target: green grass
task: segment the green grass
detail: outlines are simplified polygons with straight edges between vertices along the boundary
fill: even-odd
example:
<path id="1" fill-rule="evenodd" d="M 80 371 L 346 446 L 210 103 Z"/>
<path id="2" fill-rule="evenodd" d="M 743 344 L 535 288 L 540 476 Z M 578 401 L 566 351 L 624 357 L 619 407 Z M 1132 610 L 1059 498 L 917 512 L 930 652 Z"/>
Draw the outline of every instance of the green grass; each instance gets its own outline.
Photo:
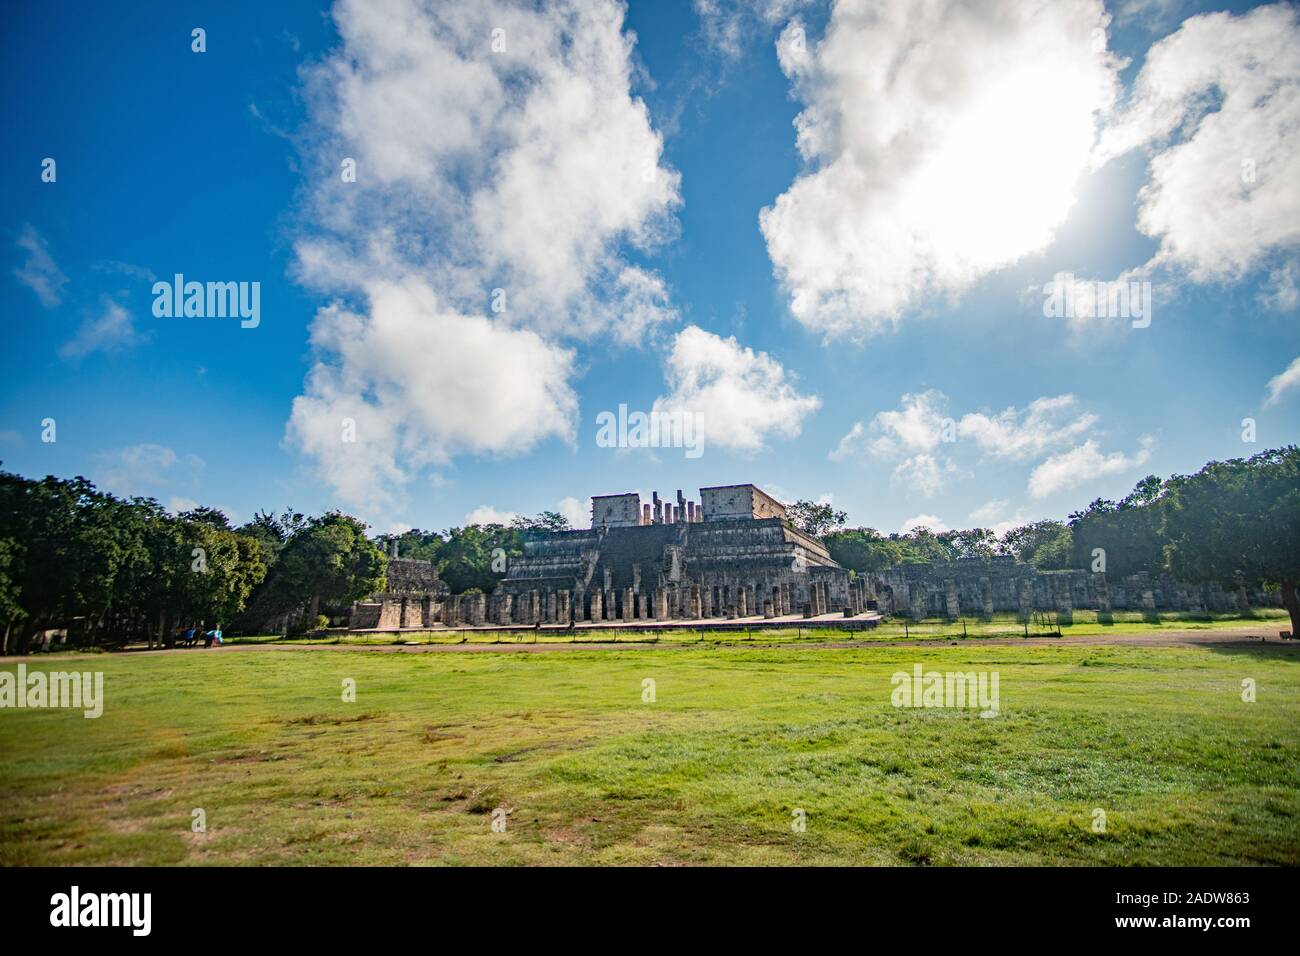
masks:
<path id="1" fill-rule="evenodd" d="M 1300 648 L 1273 643 L 1225 648 L 966 644 L 849 649 L 714 647 L 517 654 L 418 654 L 296 650 L 220 651 L 28 661 L 28 667 L 103 670 L 107 701 L 100 720 L 61 710 L 0 710 L 0 864 L 1191 864 L 1300 864 Z M 1002 713 L 989 720 L 967 711 L 891 707 L 891 675 L 920 662 L 927 670 L 998 671 Z M 491 832 L 492 810 L 508 810 L 507 832 Z M 1241 701 L 1242 678 L 1257 682 L 1257 702 Z M 343 679 L 356 680 L 357 702 L 341 702 Z M 195 807 L 206 812 L 207 833 L 190 831 Z M 1105 834 L 1090 829 L 1095 807 L 1108 814 Z M 806 811 L 806 832 L 791 830 L 794 810 Z M 656 681 L 656 701 L 641 701 L 646 678 Z"/>
<path id="2" fill-rule="evenodd" d="M 724 645 L 745 643 L 853 641 L 864 642 L 889 642 L 903 640 L 936 640 L 1025 637 L 1027 629 L 1011 614 L 998 614 L 990 621 L 929 619 L 916 623 L 891 618 L 870 629 L 848 631 L 822 622 L 817 626 L 796 626 L 785 628 L 756 628 L 751 631 L 697 631 L 687 627 L 658 630 L 620 629 L 612 626 L 571 632 L 564 630 L 498 629 L 356 633 L 340 629 L 315 637 L 282 638 L 273 634 L 228 638 L 228 643 L 340 644 L 358 646 L 438 644 L 615 643 L 661 644 L 698 643 Z M 1061 636 L 1103 636 L 1109 634 L 1142 634 L 1162 631 L 1231 630 L 1250 628 L 1275 636 L 1278 630 L 1290 628 L 1285 610 L 1263 608 L 1244 615 L 1236 613 L 1217 614 L 1161 613 L 1159 622 L 1146 622 L 1140 612 L 1115 612 L 1111 624 L 1098 623 L 1096 611 L 1076 611 L 1073 624 L 1060 626 Z M 1029 623 L 1028 636 L 1045 636 L 1049 631 L 1038 623 Z"/>

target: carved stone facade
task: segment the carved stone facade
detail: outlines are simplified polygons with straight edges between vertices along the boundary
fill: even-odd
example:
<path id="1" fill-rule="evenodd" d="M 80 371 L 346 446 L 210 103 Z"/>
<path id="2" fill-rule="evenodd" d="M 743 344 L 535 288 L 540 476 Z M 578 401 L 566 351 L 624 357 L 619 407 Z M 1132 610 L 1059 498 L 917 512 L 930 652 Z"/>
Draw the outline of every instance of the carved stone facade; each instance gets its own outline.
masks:
<path id="1" fill-rule="evenodd" d="M 593 528 L 537 535 L 526 542 L 524 555 L 514 560 L 490 602 L 515 624 L 566 624 L 573 622 L 686 620 L 851 612 L 863 612 L 863 589 L 833 560 L 820 541 L 790 526 L 780 503 L 750 484 L 701 489 L 701 503 L 685 500 L 679 490 L 675 505 L 655 495 L 643 506 L 637 493 L 593 498 Z"/>
<path id="2" fill-rule="evenodd" d="M 924 564 L 904 565 L 863 576 L 868 601 L 876 601 L 881 613 L 914 617 L 990 617 L 996 612 L 1014 612 L 1023 621 L 1035 612 L 1054 612 L 1062 623 L 1068 623 L 1077 609 L 1096 610 L 1103 620 L 1115 610 L 1136 611 L 1153 614 L 1163 611 L 1196 611 L 1223 612 L 1278 604 L 1277 597 L 1260 591 L 1226 590 L 1217 585 L 1187 585 L 1143 572 L 1118 579 L 1084 570 L 1041 571 L 1008 557 L 996 557 L 989 560 L 963 559 L 951 564 Z"/>

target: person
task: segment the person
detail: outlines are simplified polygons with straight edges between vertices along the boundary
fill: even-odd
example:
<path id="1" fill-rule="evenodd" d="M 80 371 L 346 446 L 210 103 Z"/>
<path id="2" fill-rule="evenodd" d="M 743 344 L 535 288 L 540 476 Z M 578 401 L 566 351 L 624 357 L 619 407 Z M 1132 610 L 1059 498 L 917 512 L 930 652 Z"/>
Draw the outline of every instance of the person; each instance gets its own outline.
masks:
<path id="1" fill-rule="evenodd" d="M 214 643 L 218 646 L 222 644 L 220 628 L 218 627 L 205 632 L 205 648 L 211 648 Z"/>
<path id="2" fill-rule="evenodd" d="M 192 625 L 183 632 L 183 642 L 184 646 L 193 646 L 195 639 L 195 629 Z"/>

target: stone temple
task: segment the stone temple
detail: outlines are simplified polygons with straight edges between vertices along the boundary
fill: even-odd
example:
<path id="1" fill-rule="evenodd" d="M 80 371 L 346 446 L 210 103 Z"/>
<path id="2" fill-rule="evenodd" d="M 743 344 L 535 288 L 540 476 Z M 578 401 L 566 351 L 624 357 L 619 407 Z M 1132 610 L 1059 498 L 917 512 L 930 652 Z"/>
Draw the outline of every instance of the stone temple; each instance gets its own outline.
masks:
<path id="1" fill-rule="evenodd" d="M 656 492 L 647 503 L 636 493 L 593 497 L 591 529 L 543 534 L 526 542 L 524 557 L 515 559 L 491 599 L 492 624 L 725 619 L 860 614 L 865 611 L 862 588 L 831 557 L 820 541 L 791 526 L 782 504 L 752 484 L 701 488 L 699 501 L 686 500 L 678 490 L 675 502 L 662 500 Z"/>
<path id="2" fill-rule="evenodd" d="M 495 592 L 451 595 L 427 562 L 390 561 L 389 590 L 353 607 L 353 628 L 599 624 L 603 623 L 796 618 L 826 616 L 876 618 L 867 608 L 865 586 L 832 559 L 821 542 L 792 526 L 781 503 L 752 484 L 701 488 L 699 500 L 686 500 L 678 490 L 675 501 L 661 500 L 657 492 L 645 503 L 636 492 L 593 497 L 591 529 L 529 534 L 522 557 L 513 558 Z M 426 570 L 421 574 L 407 564 L 421 564 Z"/>

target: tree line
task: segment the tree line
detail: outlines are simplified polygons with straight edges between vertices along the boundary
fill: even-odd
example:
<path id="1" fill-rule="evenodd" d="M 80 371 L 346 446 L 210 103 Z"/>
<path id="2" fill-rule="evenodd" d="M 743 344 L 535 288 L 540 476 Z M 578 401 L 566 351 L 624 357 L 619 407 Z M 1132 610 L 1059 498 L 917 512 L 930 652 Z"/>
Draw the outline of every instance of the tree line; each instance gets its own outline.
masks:
<path id="1" fill-rule="evenodd" d="M 121 498 L 97 489 L 86 478 L 36 480 L 0 471 L 0 624 L 4 653 L 26 653 L 43 630 L 67 628 L 74 644 L 167 643 L 181 627 L 226 627 L 245 632 L 297 633 L 313 629 L 367 595 L 384 590 L 390 553 L 432 562 L 453 592 L 491 591 L 532 534 L 569 530 L 568 521 L 555 512 L 493 524 L 369 537 L 364 522 L 335 510 L 315 517 L 287 510 L 278 516 L 263 512 L 236 528 L 220 510 L 202 507 L 172 515 L 152 498 Z M 1042 520 L 998 534 L 987 528 L 884 534 L 870 527 L 847 528 L 847 515 L 827 504 L 799 501 L 788 509 L 790 524 L 823 540 L 835 561 L 860 574 L 912 563 L 939 563 L 1006 556 L 1044 570 L 1095 567 L 1099 553 L 1108 574 L 1166 573 L 1186 583 L 1207 582 L 1279 590 L 1295 633 L 1300 633 L 1300 450 L 1288 445 L 1243 459 L 1209 463 L 1194 475 L 1148 476 L 1120 501 L 1098 499 L 1065 521 Z"/>
<path id="2" fill-rule="evenodd" d="M 827 504 L 801 501 L 787 510 L 793 525 L 822 539 L 836 562 L 859 573 L 874 572 L 909 563 L 946 563 L 965 558 L 986 559 L 1005 555 L 1043 570 L 1092 569 L 1121 577 L 1138 572 L 1163 573 L 1185 583 L 1218 583 L 1227 588 L 1247 587 L 1278 591 L 1291 619 L 1292 633 L 1300 633 L 1300 602 L 1296 589 L 1300 579 L 1300 450 L 1292 444 L 1244 458 L 1210 462 L 1194 474 L 1143 478 L 1129 495 L 1117 501 L 1097 499 L 1064 522 L 1046 519 L 1014 528 L 1000 536 L 987 528 L 942 531 L 920 528 L 905 534 L 883 534 L 870 527 L 846 529 L 847 515 Z"/>
<path id="3" fill-rule="evenodd" d="M 393 536 L 369 537 L 364 522 L 335 510 L 315 517 L 288 510 L 279 515 L 263 512 L 236 528 L 222 511 L 204 506 L 172 515 L 152 498 L 122 498 L 98 489 L 84 477 L 31 479 L 0 470 L 0 653 L 27 653 L 44 630 L 67 629 L 72 644 L 110 646 L 131 642 L 168 645 L 182 629 L 226 628 L 247 632 L 303 632 L 320 626 L 327 617 L 384 588 Z M 401 556 L 431 560 L 455 591 L 491 590 L 505 571 L 500 557 L 521 555 L 526 537 L 538 531 L 567 529 L 569 523 L 556 513 L 544 513 L 536 518 L 517 518 L 511 527 L 471 525 L 434 534 L 413 530 L 396 537 Z"/>

